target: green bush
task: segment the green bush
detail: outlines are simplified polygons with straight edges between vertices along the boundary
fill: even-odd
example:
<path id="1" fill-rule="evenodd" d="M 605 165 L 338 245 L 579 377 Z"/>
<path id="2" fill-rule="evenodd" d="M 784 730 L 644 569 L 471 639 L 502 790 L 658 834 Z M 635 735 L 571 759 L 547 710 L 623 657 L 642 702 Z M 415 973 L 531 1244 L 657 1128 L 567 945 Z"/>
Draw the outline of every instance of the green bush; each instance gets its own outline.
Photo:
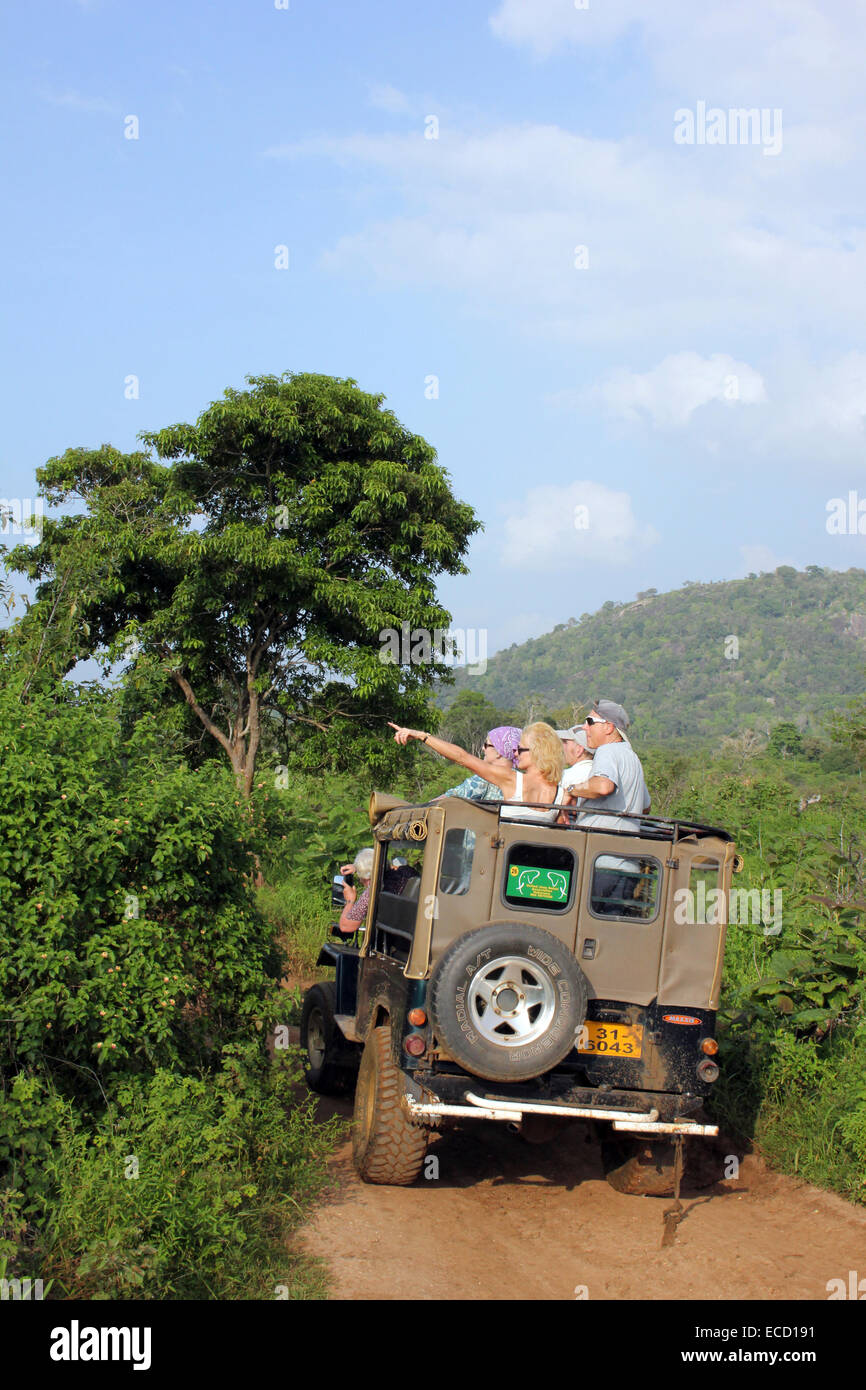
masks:
<path id="1" fill-rule="evenodd" d="M 281 1064 L 265 1071 L 253 1048 L 225 1050 L 223 1069 L 214 1076 L 181 1076 L 162 1068 L 149 1078 L 135 1077 L 123 1084 L 93 1132 L 86 1131 L 69 1114 L 46 1166 L 53 1194 L 45 1209 L 46 1224 L 38 1259 L 40 1276 L 52 1281 L 52 1297 L 99 1299 L 244 1299 L 316 1296 L 324 1283 L 316 1271 L 292 1255 L 285 1241 L 324 1182 L 326 1157 L 341 1121 L 315 1125 L 311 1098 L 300 1103 L 291 1095 L 298 1069 Z"/>
<path id="2" fill-rule="evenodd" d="M 857 1031 L 841 1030 L 822 1043 L 813 1038 L 796 1038 L 785 1032 L 778 1032 L 773 1039 L 764 1080 L 764 1093 L 754 1136 L 767 1158 L 775 1165 L 792 1172 L 817 1185 L 836 1190 L 852 1200 L 866 1203 L 866 1028 Z"/>
<path id="3" fill-rule="evenodd" d="M 109 1078 L 166 1066 L 194 1066 L 203 1063 L 227 1041 L 247 1039 L 268 998 L 268 983 L 281 973 L 268 926 L 256 908 L 251 879 L 256 832 L 227 772 L 214 762 L 191 772 L 182 762 L 158 762 L 145 746 L 120 742 L 115 706 L 105 692 L 38 694 L 22 707 L 9 690 L 0 693 L 4 795 L 0 816 L 0 980 L 7 1022 L 0 1037 L 0 1058 L 6 1078 L 23 1068 L 47 1068 L 61 1092 L 84 1086 L 95 1099 Z"/>
<path id="4" fill-rule="evenodd" d="M 4 1026 L 0 1034 L 0 1256 L 8 1272 L 42 1278 L 54 1297 L 272 1298 L 277 1283 L 292 1297 L 317 1296 L 324 1280 L 310 1262 L 286 1253 L 285 1237 L 322 1181 L 324 1156 L 333 1143 L 334 1126 L 314 1126 L 309 1101 L 296 1098 L 287 1066 L 267 1060 L 267 1029 L 288 1017 L 295 1002 L 277 987 L 284 964 L 271 926 L 257 906 L 253 882 L 269 814 L 242 801 L 229 772 L 212 760 L 192 769 L 167 745 L 157 718 L 143 714 L 131 728 L 116 694 L 98 687 L 44 686 L 24 699 L 5 660 L 0 705 L 4 798 L 0 810 L 0 985 Z M 126 1171 L 130 1156 L 138 1159 L 138 1178 Z"/>

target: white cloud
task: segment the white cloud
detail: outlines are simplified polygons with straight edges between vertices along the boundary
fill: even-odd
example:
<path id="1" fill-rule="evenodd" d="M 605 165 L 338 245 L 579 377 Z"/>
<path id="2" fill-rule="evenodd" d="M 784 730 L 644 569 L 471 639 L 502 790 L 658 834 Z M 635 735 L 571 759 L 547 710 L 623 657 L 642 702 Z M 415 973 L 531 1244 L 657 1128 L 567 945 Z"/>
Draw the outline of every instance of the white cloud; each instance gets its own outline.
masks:
<path id="1" fill-rule="evenodd" d="M 558 47 L 609 40 L 617 35 L 621 28 L 633 19 L 642 17 L 645 6 L 640 0 L 620 0 L 618 5 L 589 1 L 584 8 L 578 8 L 574 0 L 502 0 L 500 7 L 489 19 L 490 28 L 499 39 L 517 46 L 527 46 L 539 57 L 547 57 Z"/>
<path id="2" fill-rule="evenodd" d="M 852 97 L 859 99 L 862 92 L 862 58 L 866 32 L 866 11 L 859 0 L 834 0 L 832 7 L 819 0 L 729 0 L 723 4 L 696 5 L 693 0 L 590 0 L 586 10 L 576 10 L 574 0 L 502 0 L 488 22 L 499 40 L 529 50 L 536 58 L 546 59 L 559 50 L 568 55 L 580 46 L 601 46 L 623 38 L 638 39 L 662 84 L 711 99 L 722 91 L 725 104 L 788 107 L 825 116 L 830 112 L 850 117 Z"/>
<path id="3" fill-rule="evenodd" d="M 640 374 L 621 369 L 614 371 L 585 395 L 589 400 L 598 399 L 613 414 L 633 419 L 645 413 L 657 427 L 675 428 L 685 426 L 694 412 L 710 402 L 719 401 L 729 405 L 758 403 L 767 399 L 762 376 L 747 364 L 720 353 L 705 358 L 691 350 L 667 356 L 650 371 Z"/>
<path id="4" fill-rule="evenodd" d="M 627 564 L 661 538 L 652 525 L 639 522 L 634 514 L 629 494 L 590 480 L 583 480 L 564 486 L 540 485 L 515 502 L 513 512 L 505 518 L 501 559 L 505 565 L 519 569 L 551 571 L 551 566 L 564 567 L 582 561 L 613 566 Z"/>
<path id="5" fill-rule="evenodd" d="M 372 84 L 369 89 L 368 96 L 369 103 L 378 109 L 394 114 L 402 113 L 409 110 L 409 100 L 404 93 L 389 84 Z"/>
<path id="6" fill-rule="evenodd" d="M 866 421 L 866 353 L 852 352 L 822 368 L 807 370 L 801 375 L 795 398 L 789 403 L 793 416 L 792 423 L 796 430 L 831 431 L 836 434 L 862 438 Z"/>
<path id="7" fill-rule="evenodd" d="M 379 283 L 458 292 L 472 301 L 472 309 L 509 321 L 510 329 L 598 349 L 625 343 L 672 347 L 671 339 L 738 338 L 750 331 L 797 335 L 805 322 L 833 323 L 837 335 L 858 341 L 866 313 L 866 241 L 859 229 L 855 166 L 849 171 L 850 200 L 841 206 L 812 193 L 810 161 L 763 160 L 759 147 L 685 150 L 669 141 L 657 150 L 636 139 L 620 141 L 593 139 L 550 125 L 519 125 L 472 133 L 451 128 L 436 142 L 417 134 L 316 139 L 267 150 L 272 159 L 329 158 L 354 171 L 389 204 L 402 195 L 403 207 L 391 218 L 356 227 L 323 251 L 321 264 L 328 270 Z M 587 247 L 586 268 L 576 265 L 578 246 Z"/>
<path id="8" fill-rule="evenodd" d="M 271 158 L 333 160 L 363 184 L 368 206 L 390 209 L 366 224 L 350 212 L 344 233 L 323 246 L 319 266 L 366 286 L 409 288 L 436 298 L 453 295 L 450 311 L 489 320 L 512 338 L 556 346 L 563 366 L 549 388 L 584 409 L 595 400 L 615 415 L 687 432 L 688 448 L 713 448 L 724 470 L 759 463 L 764 470 L 839 461 L 849 468 L 861 450 L 866 388 L 861 354 L 846 351 L 861 341 L 866 312 L 866 117 L 861 70 L 866 41 L 866 5 L 840 0 L 825 10 L 818 0 L 730 0 L 723 6 L 694 6 L 694 0 L 594 0 L 582 11 L 570 0 L 500 0 L 489 6 L 493 34 L 538 56 L 559 51 L 570 64 L 585 44 L 604 45 L 625 37 L 645 79 L 616 125 L 631 132 L 622 139 L 592 137 L 552 124 L 529 123 L 467 128 L 449 117 L 436 141 L 422 134 L 328 137 L 268 150 Z M 673 142 L 674 112 L 701 99 L 710 105 L 783 108 L 784 142 L 778 157 L 768 160 L 757 146 L 681 147 Z M 574 379 L 598 382 L 595 394 L 561 391 Z M 611 370 L 615 363 L 650 364 L 651 371 Z M 720 409 L 726 403 L 761 404 L 760 410 Z M 724 392 L 729 376 L 737 377 L 734 400 Z M 577 247 L 587 247 L 583 265 L 577 264 Z M 605 131 L 603 109 L 593 127 Z M 814 363 L 797 357 L 811 349 Z"/>

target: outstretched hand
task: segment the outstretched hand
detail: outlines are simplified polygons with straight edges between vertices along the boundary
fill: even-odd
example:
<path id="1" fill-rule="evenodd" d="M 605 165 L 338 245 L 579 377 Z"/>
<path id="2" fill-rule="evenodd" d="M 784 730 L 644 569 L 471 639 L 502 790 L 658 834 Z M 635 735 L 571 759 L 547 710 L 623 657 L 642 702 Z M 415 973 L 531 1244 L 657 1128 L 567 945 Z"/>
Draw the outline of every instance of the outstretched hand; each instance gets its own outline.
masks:
<path id="1" fill-rule="evenodd" d="M 401 746 L 405 746 L 412 738 L 423 738 L 423 734 L 419 731 L 399 726 L 391 721 L 387 721 L 390 727 L 395 730 L 394 738 Z"/>

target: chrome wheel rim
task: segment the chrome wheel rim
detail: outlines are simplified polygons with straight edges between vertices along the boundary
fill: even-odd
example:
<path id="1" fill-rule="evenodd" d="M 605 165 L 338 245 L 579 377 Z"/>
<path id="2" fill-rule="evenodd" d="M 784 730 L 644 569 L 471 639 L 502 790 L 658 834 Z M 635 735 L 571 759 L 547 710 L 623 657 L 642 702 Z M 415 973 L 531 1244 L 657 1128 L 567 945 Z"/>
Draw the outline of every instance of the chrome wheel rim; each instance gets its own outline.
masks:
<path id="1" fill-rule="evenodd" d="M 489 962 L 474 976 L 468 991 L 468 1010 L 473 1026 L 486 1041 L 502 1046 L 521 1046 L 536 1040 L 546 1033 L 554 1019 L 556 1007 L 556 993 L 552 981 L 526 957 L 508 955 Z"/>

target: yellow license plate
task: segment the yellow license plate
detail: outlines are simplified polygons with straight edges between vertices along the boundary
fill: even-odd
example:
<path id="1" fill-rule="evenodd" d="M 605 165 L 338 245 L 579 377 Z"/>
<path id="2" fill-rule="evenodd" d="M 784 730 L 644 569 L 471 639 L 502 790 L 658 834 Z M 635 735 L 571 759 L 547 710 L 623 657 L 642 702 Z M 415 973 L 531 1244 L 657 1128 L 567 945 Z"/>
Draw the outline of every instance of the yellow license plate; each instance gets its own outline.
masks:
<path id="1" fill-rule="evenodd" d="M 627 1025 L 603 1023 L 587 1020 L 578 1031 L 578 1052 L 598 1056 L 608 1056 L 620 1058 L 637 1058 L 641 1057 L 643 1025 Z"/>

